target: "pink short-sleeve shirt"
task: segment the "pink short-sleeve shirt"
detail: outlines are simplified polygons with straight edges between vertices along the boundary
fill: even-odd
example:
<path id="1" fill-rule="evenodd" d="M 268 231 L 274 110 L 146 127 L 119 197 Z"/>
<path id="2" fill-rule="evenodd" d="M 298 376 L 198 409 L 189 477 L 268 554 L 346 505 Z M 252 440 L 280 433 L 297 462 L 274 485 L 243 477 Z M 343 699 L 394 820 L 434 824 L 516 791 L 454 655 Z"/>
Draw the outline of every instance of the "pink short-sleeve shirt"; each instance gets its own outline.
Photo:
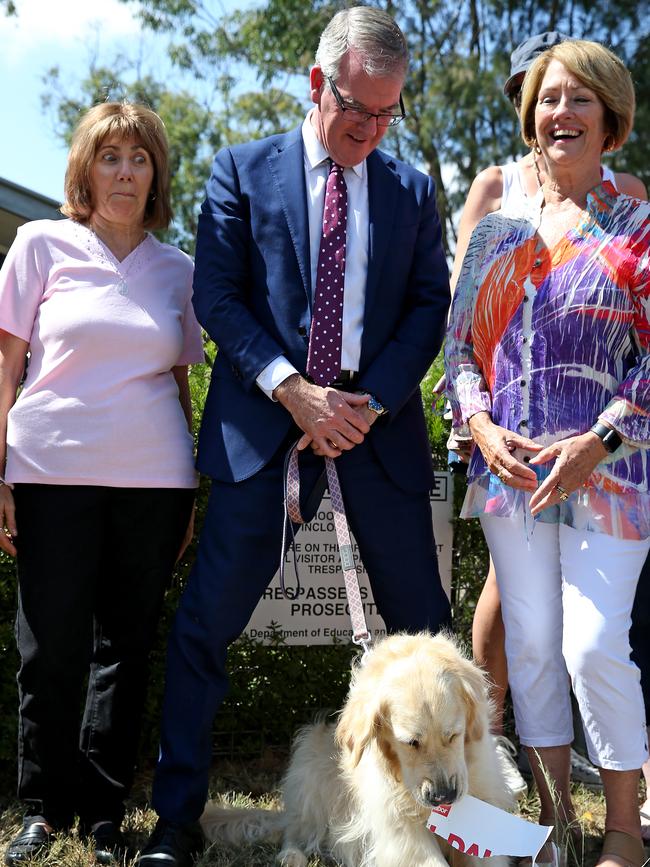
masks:
<path id="1" fill-rule="evenodd" d="M 0 328 L 29 342 L 30 358 L 25 382 L 7 420 L 7 482 L 125 487 L 192 488 L 198 484 L 193 462 L 193 444 L 178 396 L 173 367 L 203 361 L 202 335 L 191 306 L 193 262 L 186 254 L 149 236 L 124 260 L 119 263 L 91 230 L 70 220 L 53 221 L 43 220 L 21 226 L 0 272 Z"/>

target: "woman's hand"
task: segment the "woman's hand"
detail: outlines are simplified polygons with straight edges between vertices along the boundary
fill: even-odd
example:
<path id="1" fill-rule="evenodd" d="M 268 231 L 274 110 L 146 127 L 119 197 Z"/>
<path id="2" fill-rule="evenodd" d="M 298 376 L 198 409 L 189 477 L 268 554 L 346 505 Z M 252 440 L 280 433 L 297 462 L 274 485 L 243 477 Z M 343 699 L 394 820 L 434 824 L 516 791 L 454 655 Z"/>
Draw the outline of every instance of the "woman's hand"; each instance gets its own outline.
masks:
<path id="1" fill-rule="evenodd" d="M 196 504 L 194 504 L 191 513 L 187 529 L 175 562 L 178 563 L 183 556 L 187 548 L 193 539 L 196 508 Z"/>
<path id="2" fill-rule="evenodd" d="M 569 495 L 585 483 L 597 465 L 608 453 L 600 438 L 594 433 L 590 431 L 584 434 L 561 440 L 545 448 L 531 459 L 531 464 L 544 464 L 556 457 L 556 462 L 549 475 L 538 488 L 531 498 L 530 503 L 531 514 L 535 516 L 544 509 L 567 499 Z"/>
<path id="3" fill-rule="evenodd" d="M 515 458 L 512 452 L 519 448 L 540 453 L 542 446 L 529 439 L 493 423 L 487 412 L 480 412 L 469 418 L 469 427 L 474 440 L 480 449 L 491 472 L 498 476 L 503 483 L 513 488 L 531 491 L 537 491 L 537 477 L 534 471 L 524 463 Z"/>
<path id="4" fill-rule="evenodd" d="M 17 530 L 15 516 L 15 506 L 11 487 L 7 484 L 0 485 L 0 549 L 12 556 L 15 557 L 17 553 L 15 545 L 13 543 L 13 538 L 17 536 Z"/>
<path id="5" fill-rule="evenodd" d="M 0 467 L 5 467 L 7 416 L 9 411 L 15 402 L 19 383 L 25 367 L 26 354 L 29 349 L 29 343 L 5 331 L 0 329 Z M 0 550 L 15 557 L 17 552 L 13 540 L 17 533 L 14 502 L 11 485 L 4 483 L 0 485 Z"/>

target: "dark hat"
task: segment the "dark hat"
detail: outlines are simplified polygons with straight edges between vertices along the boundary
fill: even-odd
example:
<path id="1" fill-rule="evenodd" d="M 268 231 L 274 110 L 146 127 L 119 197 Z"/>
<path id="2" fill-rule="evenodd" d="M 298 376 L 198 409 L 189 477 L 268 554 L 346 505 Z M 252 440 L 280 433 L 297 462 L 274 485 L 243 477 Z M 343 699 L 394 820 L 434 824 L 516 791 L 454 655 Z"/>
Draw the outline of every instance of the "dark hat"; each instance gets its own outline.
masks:
<path id="1" fill-rule="evenodd" d="M 511 87 L 514 78 L 519 75 L 525 73 L 537 56 L 553 46 L 572 38 L 557 31 L 551 31 L 532 36 L 517 46 L 511 54 L 511 64 L 510 75 L 503 87 L 503 91 L 507 95 Z"/>

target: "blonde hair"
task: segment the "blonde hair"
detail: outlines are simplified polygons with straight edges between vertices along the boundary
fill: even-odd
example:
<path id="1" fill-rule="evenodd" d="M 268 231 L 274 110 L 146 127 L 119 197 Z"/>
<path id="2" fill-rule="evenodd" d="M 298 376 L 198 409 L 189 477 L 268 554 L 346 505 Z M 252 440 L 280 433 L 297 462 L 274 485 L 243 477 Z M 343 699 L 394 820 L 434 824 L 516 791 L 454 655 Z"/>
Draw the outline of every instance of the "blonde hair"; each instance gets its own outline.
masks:
<path id="1" fill-rule="evenodd" d="M 604 108 L 604 124 L 606 135 L 603 146 L 603 150 L 616 150 L 624 144 L 632 130 L 635 110 L 635 96 L 633 83 L 629 72 L 621 60 L 612 52 L 600 43 L 582 40 L 567 40 L 552 47 L 537 57 L 526 73 L 522 87 L 521 118 L 522 139 L 530 147 L 536 146 L 535 110 L 543 79 L 551 61 L 557 60 L 573 75 L 598 96 Z"/>
<path id="2" fill-rule="evenodd" d="M 143 227 L 151 229 L 167 228 L 173 216 L 170 201 L 170 190 L 168 144 L 164 124 L 158 115 L 144 105 L 124 101 L 103 103 L 90 108 L 81 118 L 74 131 L 70 148 L 65 179 L 65 201 L 61 209 L 62 214 L 78 222 L 86 222 L 90 217 L 94 208 L 91 185 L 91 168 L 96 155 L 103 142 L 111 136 L 118 136 L 121 140 L 133 138 L 140 142 L 151 158 L 154 170 L 151 188 L 144 214 Z"/>

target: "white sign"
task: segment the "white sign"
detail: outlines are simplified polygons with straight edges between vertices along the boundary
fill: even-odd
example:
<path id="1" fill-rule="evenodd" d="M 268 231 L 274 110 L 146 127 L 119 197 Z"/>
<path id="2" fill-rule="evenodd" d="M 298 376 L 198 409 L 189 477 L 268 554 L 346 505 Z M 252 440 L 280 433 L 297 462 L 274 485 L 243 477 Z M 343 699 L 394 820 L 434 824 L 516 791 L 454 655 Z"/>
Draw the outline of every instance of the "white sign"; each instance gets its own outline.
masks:
<path id="1" fill-rule="evenodd" d="M 532 823 L 473 797 L 468 795 L 452 805 L 443 805 L 433 809 L 427 822 L 428 829 L 448 842 L 450 846 L 467 855 L 482 858 L 494 856 L 506 856 L 533 857 L 533 862 L 552 831 L 552 827 Z"/>
<path id="2" fill-rule="evenodd" d="M 296 536 L 295 555 L 300 582 L 300 591 L 297 599 L 284 598 L 277 572 L 244 631 L 249 637 L 267 643 L 273 634 L 272 623 L 287 644 L 329 644 L 336 640 L 349 643 L 352 633 L 329 493 L 326 492 L 314 519 L 302 527 Z M 440 574 L 443 586 L 449 597 L 451 587 L 453 478 L 450 472 L 436 473 L 434 487 L 430 493 L 430 498 Z M 386 634 L 385 624 L 377 612 L 367 575 L 361 561 L 356 541 L 352 537 L 352 543 L 366 620 L 373 637 L 379 637 Z M 295 589 L 294 553 L 288 552 L 285 564 L 285 585 L 290 592 Z"/>

